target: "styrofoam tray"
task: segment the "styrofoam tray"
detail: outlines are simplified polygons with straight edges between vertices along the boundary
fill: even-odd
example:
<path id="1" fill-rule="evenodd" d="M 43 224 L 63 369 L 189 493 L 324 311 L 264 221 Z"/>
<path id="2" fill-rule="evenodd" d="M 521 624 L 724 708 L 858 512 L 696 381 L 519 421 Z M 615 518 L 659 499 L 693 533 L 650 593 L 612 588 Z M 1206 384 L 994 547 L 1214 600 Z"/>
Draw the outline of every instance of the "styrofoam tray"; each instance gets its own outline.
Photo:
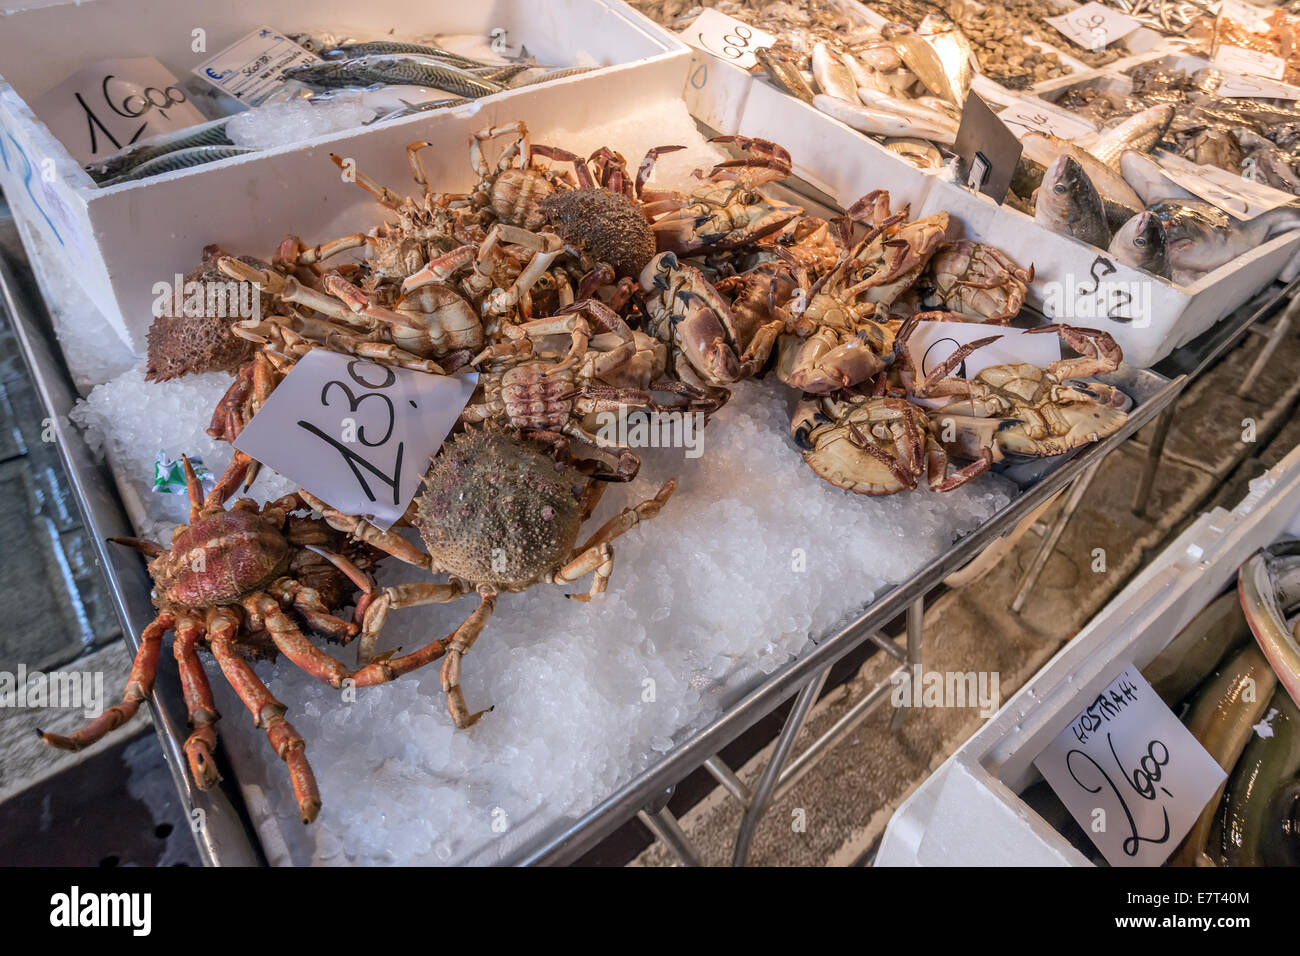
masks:
<path id="1" fill-rule="evenodd" d="M 1017 796 L 1039 777 L 1032 762 L 1089 701 L 1128 663 L 1143 668 L 1212 600 L 1234 581 L 1239 565 L 1255 551 L 1286 534 L 1300 534 L 1300 451 L 1299 447 L 1252 484 L 1250 494 L 1231 511 L 1218 508 L 1201 515 L 1018 692 L 899 807 L 886 829 L 875 864 L 883 866 L 972 865 L 1088 865 L 1089 861 Z"/>
<path id="2" fill-rule="evenodd" d="M 1300 246 L 1300 230 L 1286 233 L 1207 274 L 1190 286 L 1181 286 L 1117 262 L 1108 253 L 1039 225 L 1031 217 L 960 185 L 934 180 L 919 214 L 947 211 L 963 224 L 964 236 L 1000 248 L 1022 267 L 1034 266 L 1035 278 L 1029 289 L 1029 302 L 1050 318 L 1111 333 L 1123 350 L 1125 360 L 1136 367 L 1148 368 L 1197 336 L 1270 284 Z"/>
<path id="3" fill-rule="evenodd" d="M 216 242 L 239 248 L 261 248 L 267 237 L 293 233 L 326 237 L 382 222 L 381 209 L 356 189 L 339 189 L 340 174 L 327 156 L 332 152 L 355 159 L 360 170 L 404 193 L 411 182 L 403 147 L 443 128 L 468 132 L 511 120 L 522 113 L 562 118 L 572 128 L 623 104 L 663 92 L 678 97 L 689 53 L 676 38 L 617 0 L 499 0 L 478 4 L 376 0 L 359 6 L 331 0 L 311 4 L 268 0 L 256 6 L 202 3 L 197 0 L 92 0 L 25 9 L 0 16 L 0 143 L 0 184 L 14 209 L 72 269 L 127 343 L 139 351 L 152 319 L 153 285 L 192 270 L 206 244 Z M 219 51 L 262 22 L 280 29 L 375 34 L 487 33 L 499 25 L 542 62 L 564 65 L 591 56 L 608 67 L 588 74 L 488 96 L 456 109 L 408 117 L 109 188 L 98 188 L 27 104 L 88 62 L 114 56 L 155 56 L 181 77 L 212 54 L 191 52 L 191 30 L 200 23 L 207 32 L 207 51 Z M 463 169 L 463 157 L 425 156 L 431 174 Z M 48 160 L 53 160 L 54 176 L 40 175 Z"/>

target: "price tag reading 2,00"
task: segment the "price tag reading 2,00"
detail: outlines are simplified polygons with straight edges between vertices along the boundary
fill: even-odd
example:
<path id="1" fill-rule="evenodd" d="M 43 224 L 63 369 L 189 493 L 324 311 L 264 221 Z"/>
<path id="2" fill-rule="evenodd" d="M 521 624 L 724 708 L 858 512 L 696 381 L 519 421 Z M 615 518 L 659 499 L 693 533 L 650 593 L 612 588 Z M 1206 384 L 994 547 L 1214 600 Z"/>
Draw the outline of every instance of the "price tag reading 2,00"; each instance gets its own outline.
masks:
<path id="1" fill-rule="evenodd" d="M 400 517 L 417 490 L 424 471 L 473 393 L 478 376 L 441 376 L 392 367 L 317 349 L 300 360 L 238 437 L 235 446 L 344 513 L 363 516 L 385 531 Z"/>

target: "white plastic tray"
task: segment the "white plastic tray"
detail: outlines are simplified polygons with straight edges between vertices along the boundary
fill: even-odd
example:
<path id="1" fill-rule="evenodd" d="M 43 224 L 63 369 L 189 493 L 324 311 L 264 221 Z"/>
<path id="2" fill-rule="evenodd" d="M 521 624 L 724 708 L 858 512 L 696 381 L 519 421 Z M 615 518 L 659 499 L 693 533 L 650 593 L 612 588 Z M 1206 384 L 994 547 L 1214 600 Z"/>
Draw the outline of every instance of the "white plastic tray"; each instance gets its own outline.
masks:
<path id="1" fill-rule="evenodd" d="M 260 248 L 268 237 L 289 233 L 326 237 L 382 222 L 381 209 L 357 189 L 339 189 L 340 173 L 327 156 L 332 152 L 356 159 L 358 169 L 402 192 L 412 187 L 403 147 L 442 128 L 467 132 L 514 119 L 523 113 L 556 117 L 572 128 L 662 91 L 678 97 L 689 55 L 676 38 L 617 0 L 499 0 L 469 4 L 440 0 L 414 5 L 398 0 L 376 0 L 360 5 L 331 0 L 305 4 L 291 0 L 266 0 L 255 7 L 188 0 L 89 0 L 24 9 L 0 16 L 0 141 L 6 146 L 0 162 L 0 184 L 19 218 L 45 242 L 28 253 L 63 257 L 127 343 L 139 351 L 152 318 L 153 286 L 193 269 L 205 244 L 216 242 L 235 248 Z M 110 57 L 155 56 L 179 76 L 263 22 L 281 30 L 376 34 L 486 33 L 499 25 L 542 62 L 566 65 L 589 56 L 608 66 L 600 71 L 489 96 L 453 110 L 413 116 L 108 188 L 98 188 L 28 105 L 87 62 Z M 200 23 L 207 32 L 207 53 L 191 51 L 191 31 Z M 442 156 L 428 155 L 430 174 L 441 173 Z M 54 160 L 51 182 L 40 175 L 45 160 Z M 460 154 L 446 164 L 459 171 L 465 162 Z"/>
<path id="2" fill-rule="evenodd" d="M 1193 617 L 1234 580 L 1239 566 L 1248 556 L 1285 534 L 1300 534 L 1300 451 L 1300 447 L 1251 484 L 1250 494 L 1230 512 L 1219 507 L 1200 516 L 995 715 L 901 805 L 886 829 L 875 865 L 883 866 L 980 865 L 1089 865 L 1088 861 L 1016 795 L 1038 778 L 1032 762 L 1067 724 L 1127 663 L 1143 668 Z"/>

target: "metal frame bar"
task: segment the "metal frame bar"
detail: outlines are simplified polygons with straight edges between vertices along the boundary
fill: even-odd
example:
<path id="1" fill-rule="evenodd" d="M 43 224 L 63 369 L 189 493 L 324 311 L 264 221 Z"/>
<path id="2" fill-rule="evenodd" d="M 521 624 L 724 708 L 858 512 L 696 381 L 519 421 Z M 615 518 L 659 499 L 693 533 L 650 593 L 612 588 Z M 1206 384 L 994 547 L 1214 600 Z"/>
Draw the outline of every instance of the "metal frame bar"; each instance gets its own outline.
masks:
<path id="1" fill-rule="evenodd" d="M 1042 571 L 1096 476 L 1102 463 L 1100 459 L 1073 482 L 1067 497 L 1060 511 L 1043 534 L 1030 565 L 1022 575 L 1010 607 L 1013 613 L 1019 614 Z"/>
<path id="2" fill-rule="evenodd" d="M 843 733 L 882 699 L 887 685 L 879 685 L 786 769 L 797 728 L 792 723 L 779 759 L 764 770 L 766 785 L 751 795 L 716 756 L 721 749 L 797 692 L 797 710 L 806 718 L 828 668 L 868 639 L 880 645 L 879 629 L 939 587 L 946 576 L 969 561 L 1142 427 L 1178 394 L 1183 380 L 1130 369 L 1120 386 L 1139 389 L 1142 400 L 1120 432 L 1086 449 L 1027 486 L 1002 512 L 962 538 L 910 578 L 879 597 L 860 617 L 830 636 L 732 703 L 724 713 L 575 821 L 558 823 L 508 861 L 519 865 L 558 864 L 574 860 L 618 826 L 645 810 L 642 820 L 655 834 L 666 833 L 673 842 L 675 821 L 665 808 L 647 809 L 653 799 L 703 765 L 738 799 L 743 799 L 756 827 L 764 806 L 787 791 L 833 741 L 832 731 Z M 208 825 L 197 835 L 206 863 L 261 863 L 258 841 L 238 811 L 239 791 L 228 783 L 219 791 L 199 792 L 190 787 L 179 748 L 186 735 L 179 690 L 160 675 L 156 725 L 183 801 L 206 812 Z M 128 567 L 118 555 L 101 551 L 119 614 L 132 646 L 140 623 L 152 617 L 148 583 L 138 562 Z M 124 512 L 101 462 L 92 462 L 95 475 L 73 484 L 94 535 L 129 533 Z M 69 395 L 75 395 L 52 342 L 34 345 L 28 337 L 19 339 L 25 352 L 44 350 L 43 380 L 56 380 Z M 911 661 L 920 659 L 919 639 L 887 653 Z M 73 399 L 55 401 L 43 393 L 42 400 L 57 419 L 67 413 Z M 79 435 L 72 434 L 68 441 L 90 459 Z M 111 516 L 112 527 L 104 531 L 105 515 Z M 681 843 L 688 859 L 692 850 Z"/>

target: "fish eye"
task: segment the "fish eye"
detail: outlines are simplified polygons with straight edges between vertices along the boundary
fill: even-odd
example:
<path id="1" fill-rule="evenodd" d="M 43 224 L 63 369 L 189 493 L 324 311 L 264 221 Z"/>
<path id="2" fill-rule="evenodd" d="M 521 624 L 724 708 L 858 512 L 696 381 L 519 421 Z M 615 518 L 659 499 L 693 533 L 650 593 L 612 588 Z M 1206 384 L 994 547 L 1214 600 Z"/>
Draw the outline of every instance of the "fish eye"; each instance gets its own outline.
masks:
<path id="1" fill-rule="evenodd" d="M 1066 191 L 1066 187 L 1062 184 L 1056 184 L 1053 188 L 1054 192 L 1058 194 L 1064 194 Z"/>
<path id="2" fill-rule="evenodd" d="M 1144 238 L 1139 237 L 1134 240 L 1135 245 L 1140 246 L 1144 246 L 1148 243 Z"/>

